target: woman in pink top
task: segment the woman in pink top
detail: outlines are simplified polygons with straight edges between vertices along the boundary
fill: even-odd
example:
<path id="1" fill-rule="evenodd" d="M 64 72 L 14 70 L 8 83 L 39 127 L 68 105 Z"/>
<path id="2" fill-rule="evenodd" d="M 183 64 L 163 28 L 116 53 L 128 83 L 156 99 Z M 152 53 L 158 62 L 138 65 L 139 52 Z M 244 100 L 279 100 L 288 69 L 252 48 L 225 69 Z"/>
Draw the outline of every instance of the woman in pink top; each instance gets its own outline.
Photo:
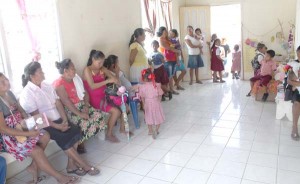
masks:
<path id="1" fill-rule="evenodd" d="M 112 142 L 119 142 L 119 140 L 113 135 L 112 131 L 115 124 L 118 118 L 120 117 L 121 113 L 117 108 L 111 106 L 106 103 L 105 93 L 106 85 L 111 83 L 120 84 L 116 77 L 113 76 L 110 71 L 103 66 L 104 60 L 105 60 L 105 56 L 101 51 L 93 50 L 90 53 L 88 61 L 86 66 L 83 72 L 83 80 L 85 89 L 88 93 L 90 98 L 90 105 L 95 108 L 110 113 L 111 115 L 108 121 L 108 129 L 106 139 Z M 120 126 L 120 132 L 125 132 L 124 126 Z M 108 77 L 108 79 L 105 78 Z"/>

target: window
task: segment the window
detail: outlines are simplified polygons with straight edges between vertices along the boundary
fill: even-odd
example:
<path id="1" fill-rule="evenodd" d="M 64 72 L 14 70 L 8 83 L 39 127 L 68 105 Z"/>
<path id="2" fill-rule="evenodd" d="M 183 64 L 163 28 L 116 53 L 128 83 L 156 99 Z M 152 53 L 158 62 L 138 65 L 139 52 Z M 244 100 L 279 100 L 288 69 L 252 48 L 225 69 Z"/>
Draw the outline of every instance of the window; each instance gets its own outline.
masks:
<path id="1" fill-rule="evenodd" d="M 32 61 L 33 56 L 37 53 L 40 53 L 41 57 L 39 61 L 43 68 L 45 75 L 47 81 L 51 82 L 59 75 L 55 67 L 55 61 L 59 61 L 61 57 L 60 41 L 58 31 L 58 25 L 56 7 L 56 0 L 2 0 L 0 6 L 1 10 L 0 19 L 1 24 L 0 27 L 0 35 L 2 39 L 0 39 L 1 52 L 0 61 L 0 70 L 4 72 L 7 77 L 9 77 L 13 91 L 17 93 L 22 89 L 22 83 L 21 78 L 25 65 Z"/>

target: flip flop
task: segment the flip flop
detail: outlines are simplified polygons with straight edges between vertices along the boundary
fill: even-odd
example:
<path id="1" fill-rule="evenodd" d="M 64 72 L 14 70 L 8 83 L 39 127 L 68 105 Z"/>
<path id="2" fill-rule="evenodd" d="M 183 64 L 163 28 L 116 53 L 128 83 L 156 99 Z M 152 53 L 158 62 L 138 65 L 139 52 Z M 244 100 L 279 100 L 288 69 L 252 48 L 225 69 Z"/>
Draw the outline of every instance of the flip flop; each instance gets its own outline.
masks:
<path id="1" fill-rule="evenodd" d="M 292 133 L 291 136 L 292 139 L 296 141 L 299 141 L 300 138 L 298 133 Z"/>
<path id="2" fill-rule="evenodd" d="M 77 168 L 73 170 L 67 170 L 67 173 L 70 174 L 75 174 L 79 176 L 83 176 L 86 175 L 87 172 L 85 171 L 81 168 Z"/>
<path id="3" fill-rule="evenodd" d="M 62 183 L 58 183 L 61 184 L 76 184 L 80 182 L 80 178 L 78 177 L 72 176 L 70 180 L 69 178 L 69 181 Z"/>
<path id="4" fill-rule="evenodd" d="M 95 167 L 91 167 L 90 170 L 86 171 L 90 176 L 94 176 L 99 174 L 100 172 L 100 170 Z"/>

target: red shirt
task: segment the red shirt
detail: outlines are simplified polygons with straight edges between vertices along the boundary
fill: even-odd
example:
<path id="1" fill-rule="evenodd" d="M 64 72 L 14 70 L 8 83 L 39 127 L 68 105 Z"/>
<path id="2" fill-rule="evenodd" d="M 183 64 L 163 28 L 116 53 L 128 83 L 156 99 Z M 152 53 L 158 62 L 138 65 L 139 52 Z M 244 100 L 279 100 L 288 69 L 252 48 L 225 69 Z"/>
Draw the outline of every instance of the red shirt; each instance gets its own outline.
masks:
<path id="1" fill-rule="evenodd" d="M 69 82 L 65 80 L 61 77 L 60 78 L 56 80 L 53 82 L 53 86 L 56 88 L 62 85 L 65 89 L 70 100 L 71 100 L 73 104 L 76 104 L 80 102 L 80 99 L 78 97 L 75 85 L 72 79 L 72 82 Z"/>
<path id="2" fill-rule="evenodd" d="M 176 62 L 177 60 L 176 53 L 170 50 L 168 50 L 161 46 L 160 49 L 164 56 L 166 61 L 171 62 L 169 61 L 173 62 Z M 172 43 L 168 40 L 165 38 L 160 37 L 160 45 L 162 45 L 161 42 L 163 42 L 167 43 L 169 47 L 170 47 Z"/>

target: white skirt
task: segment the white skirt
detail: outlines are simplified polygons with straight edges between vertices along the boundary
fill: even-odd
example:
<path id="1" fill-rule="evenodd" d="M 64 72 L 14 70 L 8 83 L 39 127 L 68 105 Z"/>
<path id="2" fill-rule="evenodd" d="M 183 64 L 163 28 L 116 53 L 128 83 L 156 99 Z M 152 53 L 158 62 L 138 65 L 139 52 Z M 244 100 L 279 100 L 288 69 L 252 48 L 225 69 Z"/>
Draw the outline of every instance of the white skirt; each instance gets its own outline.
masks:
<path id="1" fill-rule="evenodd" d="M 142 70 L 146 69 L 149 67 L 147 66 L 131 66 L 130 69 L 130 82 L 134 83 L 138 83 L 142 82 L 142 79 L 141 74 Z"/>

